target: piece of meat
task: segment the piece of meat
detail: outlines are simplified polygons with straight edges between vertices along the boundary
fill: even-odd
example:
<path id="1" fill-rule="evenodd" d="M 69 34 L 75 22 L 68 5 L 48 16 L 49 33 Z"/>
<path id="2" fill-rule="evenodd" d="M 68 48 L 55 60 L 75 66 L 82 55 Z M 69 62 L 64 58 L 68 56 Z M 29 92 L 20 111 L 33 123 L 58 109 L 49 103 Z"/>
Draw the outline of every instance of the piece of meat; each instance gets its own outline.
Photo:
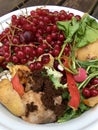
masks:
<path id="1" fill-rule="evenodd" d="M 23 118 L 22 119 L 26 121 L 31 123 L 38 124 L 48 123 L 55 122 L 56 120 L 56 116 L 52 110 L 46 109 L 41 100 L 41 97 L 43 93 L 41 92 L 37 93 L 32 91 L 32 90 L 29 91 L 23 95 L 22 99 L 25 105 L 28 106 L 29 103 L 29 106 L 32 106 L 32 108 L 29 108 L 29 111 L 27 106 L 26 115 L 21 117 Z M 30 105 L 31 104 L 33 105 Z"/>

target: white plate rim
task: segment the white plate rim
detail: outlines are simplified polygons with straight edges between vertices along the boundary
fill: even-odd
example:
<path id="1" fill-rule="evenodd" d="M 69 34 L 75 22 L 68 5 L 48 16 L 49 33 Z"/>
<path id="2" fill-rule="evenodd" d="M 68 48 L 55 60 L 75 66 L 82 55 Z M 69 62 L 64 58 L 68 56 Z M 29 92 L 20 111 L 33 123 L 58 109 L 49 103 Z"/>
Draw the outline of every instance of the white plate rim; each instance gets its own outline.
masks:
<path id="1" fill-rule="evenodd" d="M 83 114 L 79 117 L 71 120 L 72 121 L 68 121 L 64 123 L 59 124 L 55 123 L 54 125 L 54 123 L 43 125 L 36 125 L 25 122 L 22 120 L 16 117 L 10 113 L 1 105 L 0 106 L 0 117 L 1 115 L 0 121 L 0 125 L 2 128 L 2 130 L 22 130 L 20 129 L 29 130 L 27 129 L 31 130 L 35 129 L 38 130 L 49 130 L 49 129 L 53 130 L 57 129 L 58 130 L 60 129 L 65 130 L 65 128 L 69 130 L 82 130 L 86 129 L 87 130 L 90 125 L 98 120 L 97 114 L 95 113 L 98 113 L 98 106 L 94 107 L 96 108 L 91 109 Z M 84 13 L 75 9 L 70 8 L 61 6 L 47 5 L 48 6 L 44 5 L 45 6 L 41 5 L 42 6 L 36 6 L 28 7 L 27 6 L 27 10 L 26 9 L 26 8 L 20 9 L 9 13 L 1 17 L 0 18 L 0 22 L 4 28 L 8 26 L 9 25 L 4 22 L 7 21 L 9 22 L 10 17 L 14 14 L 19 15 L 24 13 L 22 12 L 26 13 L 27 12 L 25 11 L 31 11 L 33 9 L 35 10 L 37 8 L 46 8 L 52 10 L 52 11 L 57 10 L 59 11 L 65 9 L 63 10 L 68 11 L 74 13 L 76 15 L 80 15 L 81 17 Z M 0 25 L 0 30 L 2 30 L 2 28 Z M 90 116 L 87 116 L 88 115 Z"/>

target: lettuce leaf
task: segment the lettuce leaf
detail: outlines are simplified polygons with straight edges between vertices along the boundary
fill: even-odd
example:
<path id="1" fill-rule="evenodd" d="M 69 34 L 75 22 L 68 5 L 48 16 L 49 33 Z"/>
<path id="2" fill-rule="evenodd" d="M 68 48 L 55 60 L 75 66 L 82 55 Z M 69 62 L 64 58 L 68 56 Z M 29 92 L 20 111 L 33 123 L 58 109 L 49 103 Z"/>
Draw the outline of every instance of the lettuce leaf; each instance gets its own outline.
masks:
<path id="1" fill-rule="evenodd" d="M 60 83 L 61 77 L 62 77 L 62 73 L 59 72 L 54 69 L 46 67 L 45 68 L 47 71 L 47 73 L 50 79 L 53 83 L 55 87 L 55 89 L 58 89 L 59 87 L 66 88 L 67 86 L 67 84 L 64 84 L 64 85 Z"/>
<path id="2" fill-rule="evenodd" d="M 67 43 L 68 42 L 72 42 L 73 40 L 73 36 L 77 31 L 79 28 L 79 21 L 78 23 L 75 17 L 73 17 L 72 20 L 68 21 L 61 21 L 57 22 L 57 25 L 60 30 L 63 30 L 66 38 Z"/>
<path id="3" fill-rule="evenodd" d="M 66 40 L 64 41 L 70 42 L 74 41 L 74 43 L 76 43 L 77 48 L 80 48 L 89 44 L 96 41 L 98 38 L 98 23 L 95 19 L 91 17 L 87 14 L 85 14 L 81 19 L 80 21 L 77 21 L 75 17 L 71 18 L 73 19 L 69 21 L 61 21 L 57 22 L 57 25 L 60 30 L 63 30 L 66 37 Z"/>
<path id="4" fill-rule="evenodd" d="M 79 28 L 76 34 L 76 42 L 78 43 L 77 46 L 79 48 L 84 46 L 97 40 L 98 38 L 98 24 L 95 19 L 90 17 L 90 16 L 87 15 L 85 16 L 81 19 Z"/>
<path id="5" fill-rule="evenodd" d="M 87 106 L 81 102 L 79 106 L 79 109 L 77 110 L 73 110 L 72 108 L 68 107 L 67 108 L 64 115 L 63 116 L 59 118 L 57 122 L 60 123 L 67 121 L 80 116 L 81 114 L 90 109 L 91 108 Z"/>

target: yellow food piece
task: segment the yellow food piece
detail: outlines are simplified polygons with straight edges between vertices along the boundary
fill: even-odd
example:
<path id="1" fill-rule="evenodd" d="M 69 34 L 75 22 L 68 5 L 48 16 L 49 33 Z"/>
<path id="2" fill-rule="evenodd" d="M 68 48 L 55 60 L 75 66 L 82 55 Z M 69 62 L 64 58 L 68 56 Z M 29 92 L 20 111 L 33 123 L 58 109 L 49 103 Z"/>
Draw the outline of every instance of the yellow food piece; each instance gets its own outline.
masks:
<path id="1" fill-rule="evenodd" d="M 15 75 L 18 70 L 30 71 L 30 70 L 27 66 L 23 65 L 9 65 L 6 67 L 10 70 L 12 77 Z"/>
<path id="2" fill-rule="evenodd" d="M 87 99 L 82 100 L 84 101 L 82 102 L 88 106 L 93 107 L 97 104 L 98 104 L 98 96 L 94 96 L 96 97 L 92 97 Z"/>
<path id="3" fill-rule="evenodd" d="M 19 95 L 13 88 L 11 82 L 7 79 L 3 79 L 0 83 L 0 103 L 4 105 L 10 112 L 17 116 L 21 116 L 25 114 L 25 108 L 23 103 L 22 100 Z"/>
<path id="4" fill-rule="evenodd" d="M 95 42 L 91 43 L 86 46 L 83 47 L 76 50 L 75 54 L 76 58 L 80 60 L 81 61 L 85 61 L 89 60 L 96 59 L 98 58 L 98 40 Z"/>

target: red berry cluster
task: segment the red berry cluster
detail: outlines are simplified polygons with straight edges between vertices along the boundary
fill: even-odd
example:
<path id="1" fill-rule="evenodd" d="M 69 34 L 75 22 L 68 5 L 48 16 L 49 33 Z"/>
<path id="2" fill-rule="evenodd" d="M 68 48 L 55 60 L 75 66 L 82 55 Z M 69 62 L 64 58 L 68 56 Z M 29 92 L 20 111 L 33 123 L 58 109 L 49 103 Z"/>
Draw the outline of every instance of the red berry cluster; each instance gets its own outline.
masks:
<path id="1" fill-rule="evenodd" d="M 44 62 L 49 62 L 49 56 L 44 57 L 42 60 L 43 61 L 37 61 L 35 59 L 41 55 L 45 53 L 49 53 L 56 57 L 58 56 L 61 50 L 61 47 L 65 39 L 65 37 L 62 31 L 58 30 L 58 28 L 56 24 L 57 21 L 68 20 L 69 20 L 75 15 L 72 13 L 67 13 L 66 11 L 62 10 L 60 12 L 56 11 L 52 12 L 47 9 L 43 9 L 37 8 L 39 9 L 33 10 L 29 13 L 31 14 L 26 16 L 22 15 L 18 16 L 14 15 L 11 17 L 11 22 L 10 26 L 3 31 L 0 35 L 0 41 L 2 44 L 2 46 L 0 46 L 0 56 L 3 56 L 4 58 L 3 62 L 1 63 L 0 64 L 2 67 L 6 67 L 7 62 L 11 62 L 15 64 L 26 64 L 30 61 L 33 61 L 34 59 L 36 63 L 33 63 L 29 64 L 29 66 L 31 70 L 35 69 L 39 69 L 43 66 Z M 66 46 L 65 50 L 64 48 L 64 53 L 67 54 L 69 54 L 70 50 L 70 46 Z M 78 16 L 74 16 L 78 19 L 76 20 L 80 20 L 80 16 L 76 15 Z"/>
<path id="2" fill-rule="evenodd" d="M 93 78 L 86 87 L 82 90 L 83 96 L 87 97 L 85 98 L 93 97 L 98 95 L 98 78 Z"/>

